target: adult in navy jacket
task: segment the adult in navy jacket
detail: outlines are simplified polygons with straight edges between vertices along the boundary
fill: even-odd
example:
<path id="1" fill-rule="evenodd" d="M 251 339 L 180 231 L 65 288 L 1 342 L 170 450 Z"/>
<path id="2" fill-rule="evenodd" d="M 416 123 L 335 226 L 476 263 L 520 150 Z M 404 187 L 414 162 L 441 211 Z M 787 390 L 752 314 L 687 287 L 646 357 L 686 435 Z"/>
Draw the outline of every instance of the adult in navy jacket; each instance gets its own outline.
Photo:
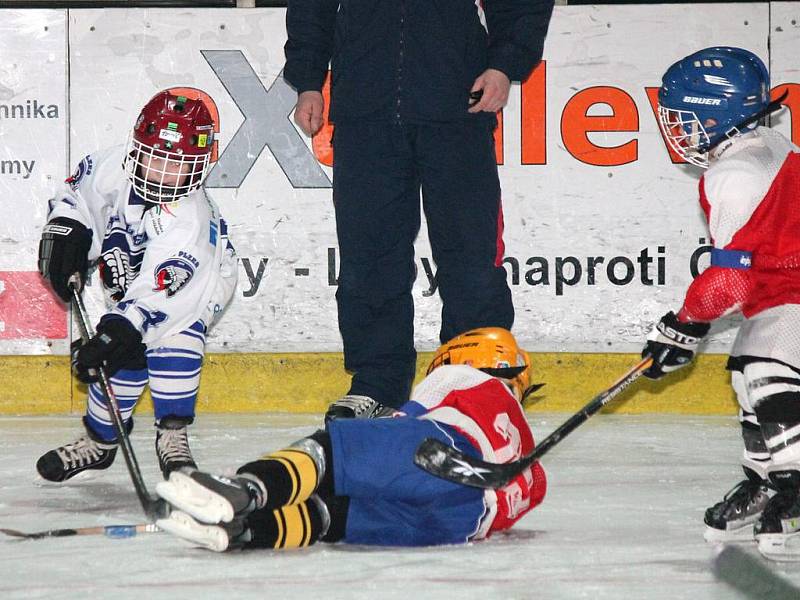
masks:
<path id="1" fill-rule="evenodd" d="M 413 244 L 420 228 L 420 188 L 443 308 L 440 338 L 443 342 L 467 330 L 488 325 L 510 329 L 515 314 L 503 266 L 502 208 L 493 137 L 497 112 L 506 104 L 511 80 L 524 80 L 539 62 L 553 6 L 553 0 L 288 0 L 285 78 L 299 93 L 295 121 L 310 136 L 322 127 L 324 101 L 321 92 L 330 61 L 332 74 L 330 121 L 334 123 L 333 193 L 340 257 L 337 303 L 346 370 L 353 374 L 349 393 L 330 407 L 325 418 L 376 416 L 407 401 L 415 369 L 412 286 L 416 273 Z"/>

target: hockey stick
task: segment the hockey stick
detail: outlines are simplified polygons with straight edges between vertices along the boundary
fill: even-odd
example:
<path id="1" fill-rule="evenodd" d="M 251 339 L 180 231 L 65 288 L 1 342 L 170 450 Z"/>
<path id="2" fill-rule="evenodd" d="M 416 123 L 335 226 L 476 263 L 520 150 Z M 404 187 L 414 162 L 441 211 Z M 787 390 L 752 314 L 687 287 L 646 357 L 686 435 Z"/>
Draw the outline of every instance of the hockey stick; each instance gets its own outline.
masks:
<path id="1" fill-rule="evenodd" d="M 637 379 L 651 366 L 653 359 L 648 356 L 626 373 L 610 387 L 598 395 L 549 435 L 529 454 L 516 461 L 501 464 L 488 462 L 465 454 L 432 437 L 423 441 L 416 450 L 414 461 L 421 468 L 438 477 L 468 486 L 487 489 L 503 487 L 543 456 L 571 432 L 595 414 L 604 406 Z"/>
<path id="2" fill-rule="evenodd" d="M 712 561 L 712 571 L 717 578 L 731 586 L 747 598 L 756 599 L 768 598 L 772 600 L 795 600 L 800 597 L 800 589 L 768 568 L 762 561 L 752 556 L 742 549 L 732 545 L 724 545 Z"/>
<path id="3" fill-rule="evenodd" d="M 97 369 L 100 382 L 115 432 L 137 495 L 147 517 L 154 521 L 167 515 L 168 507 L 165 501 L 151 496 L 147 491 L 130 439 L 122 418 L 118 402 L 109 381 L 105 370 L 102 366 Z M 85 305 L 78 289 L 80 285 L 80 276 L 76 273 L 70 278 L 69 285 L 73 295 L 72 301 L 74 309 L 78 316 L 78 323 L 84 344 L 94 335 Z"/>
<path id="4" fill-rule="evenodd" d="M 53 537 L 64 537 L 82 535 L 104 535 L 111 538 L 127 538 L 134 537 L 138 534 L 149 533 L 156 533 L 161 531 L 155 524 L 151 523 L 146 524 L 102 526 L 77 528 L 52 529 L 33 533 L 27 533 L 12 529 L 0 528 L 0 532 L 12 537 L 20 539 L 30 539 L 35 540 Z"/>

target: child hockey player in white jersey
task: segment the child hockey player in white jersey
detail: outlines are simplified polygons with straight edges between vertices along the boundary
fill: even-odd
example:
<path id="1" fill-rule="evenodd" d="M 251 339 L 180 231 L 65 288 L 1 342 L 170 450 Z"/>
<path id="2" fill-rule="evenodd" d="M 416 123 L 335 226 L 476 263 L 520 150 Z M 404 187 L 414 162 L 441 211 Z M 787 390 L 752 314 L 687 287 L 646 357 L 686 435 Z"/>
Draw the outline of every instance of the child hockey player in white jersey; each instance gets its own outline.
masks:
<path id="1" fill-rule="evenodd" d="M 428 370 L 428 376 L 415 389 L 410 400 L 391 418 L 332 420 L 321 430 L 285 449 L 242 466 L 234 478 L 216 477 L 200 471 L 172 473 L 168 481 L 157 484 L 157 492 L 175 507 L 170 516 L 157 522 L 162 529 L 212 550 L 221 551 L 239 547 L 283 549 L 310 545 L 318 541 L 376 545 L 415 546 L 461 543 L 486 538 L 494 532 L 508 529 L 543 500 L 547 487 L 542 465 L 534 464 L 500 490 L 482 490 L 439 479 L 413 464 L 415 448 L 427 437 L 433 437 L 464 451 L 494 462 L 511 462 L 532 451 L 535 444 L 520 402 L 530 390 L 530 363 L 527 353 L 520 349 L 509 331 L 499 328 L 481 328 L 464 333 L 441 347 Z M 375 448 L 381 448 L 380 458 L 376 458 Z"/>
<path id="2" fill-rule="evenodd" d="M 60 483 L 88 470 L 106 469 L 113 463 L 117 449 L 116 436 L 94 368 L 104 364 L 129 431 L 133 424 L 131 414 L 145 386 L 149 382 L 156 418 L 156 452 L 164 477 L 179 468 L 196 468 L 188 443 L 187 426 L 193 422 L 207 330 L 232 296 L 237 276 L 236 258 L 219 211 L 202 186 L 209 169 L 214 137 L 214 122 L 204 102 L 161 91 L 142 108 L 126 147 L 118 146 L 87 156 L 49 203 L 48 221 L 39 246 L 39 270 L 64 302 L 71 300 L 70 277 L 76 272 L 84 282 L 90 264 L 96 263 L 107 300 L 107 312 L 99 319 L 96 335 L 85 344 L 73 342 L 72 363 L 79 380 L 90 384 L 84 425 L 87 432 L 74 441 L 44 454 L 37 462 L 38 473 L 47 480 Z"/>
<path id="3" fill-rule="evenodd" d="M 728 47 L 709 47 L 674 63 L 665 73 L 659 93 L 660 124 L 672 148 L 692 164 L 707 168 L 699 182 L 699 197 L 712 240 L 711 265 L 692 282 L 678 313 L 668 312 L 649 336 L 644 352 L 655 359 L 647 375 L 654 379 L 690 363 L 712 320 L 738 311 L 745 316 L 730 354 L 728 368 L 732 373 L 732 386 L 738 398 L 744 446 L 742 464 L 746 477 L 705 513 L 707 541 L 756 540 L 762 555 L 777 560 L 800 560 L 800 270 L 800 155 L 797 148 L 778 132 L 758 125 L 758 121 L 779 108 L 781 99 L 770 101 L 769 75 L 762 61 L 749 51 Z"/>

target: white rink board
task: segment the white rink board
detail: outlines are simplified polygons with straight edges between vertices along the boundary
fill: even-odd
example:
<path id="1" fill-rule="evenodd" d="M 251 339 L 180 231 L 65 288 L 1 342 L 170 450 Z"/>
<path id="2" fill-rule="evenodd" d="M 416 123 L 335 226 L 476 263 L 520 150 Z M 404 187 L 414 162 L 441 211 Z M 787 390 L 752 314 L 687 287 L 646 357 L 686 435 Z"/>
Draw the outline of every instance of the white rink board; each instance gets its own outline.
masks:
<path id="1" fill-rule="evenodd" d="M 556 7 L 546 46 L 546 164 L 521 164 L 521 88 L 515 85 L 504 113 L 504 160 L 500 168 L 504 202 L 506 255 L 519 260 L 519 279 L 509 277 L 517 311 L 515 330 L 524 345 L 534 351 L 636 352 L 649 325 L 669 309 L 677 309 L 691 277 L 689 263 L 705 231 L 696 197 L 696 170 L 671 164 L 644 87 L 656 87 L 668 65 L 692 50 L 713 44 L 743 46 L 770 60 L 776 71 L 775 83 L 799 80 L 793 65 L 799 46 L 796 29 L 773 41 L 772 56 L 768 55 L 770 5 L 755 4 L 699 5 Z M 310 141 L 288 127 L 291 109 L 279 74 L 283 65 L 284 9 L 207 10 L 69 10 L 70 83 L 70 165 L 97 148 L 123 141 L 139 107 L 159 88 L 182 86 L 201 88 L 215 98 L 221 119 L 220 150 L 222 161 L 212 185 L 230 184 L 236 175 L 220 169 L 232 155 L 239 156 L 235 171 L 245 175 L 237 187 L 210 189 L 230 224 L 233 243 L 247 264 L 240 264 L 241 286 L 233 305 L 209 339 L 209 351 L 335 351 L 340 349 L 333 286 L 330 282 L 330 251 L 337 246 L 329 187 L 330 169 L 310 160 Z M 588 133 L 589 141 L 599 146 L 617 146 L 636 140 L 637 160 L 620 166 L 596 166 L 577 159 L 566 147 L 561 130 L 566 107 L 579 91 L 601 86 L 618 88 L 633 100 L 639 123 L 634 132 Z M 440 305 L 437 294 L 429 295 L 430 248 L 423 228 L 417 244 L 416 335 L 420 350 L 437 346 Z M 575 256 L 583 272 L 576 284 L 556 286 L 556 260 Z M 548 262 L 549 285 L 531 285 L 525 273 L 542 264 Z M 733 337 L 730 330 L 714 333 L 709 350 L 724 353 Z M 226 153 L 237 130 L 240 135 L 256 129 L 252 143 Z M 772 14 L 789 16 L 800 3 L 777 3 Z M 623 282 L 629 264 L 628 284 L 610 283 L 606 265 L 613 260 L 618 265 L 612 276 Z M 609 115 L 610 106 L 596 103 L 588 115 Z M 589 256 L 597 263 L 594 284 L 588 283 Z M 646 249 L 651 262 L 648 273 L 642 273 L 641 252 Z M 250 280 L 260 271 L 263 276 L 256 291 Z M 657 260 L 663 260 L 663 278 L 657 275 Z M 568 281 L 574 274 L 568 265 L 563 272 Z M 34 250 L 36 239 L 23 241 Z"/>
<path id="2" fill-rule="evenodd" d="M 67 163 L 67 127 L 68 111 L 67 96 L 66 13 L 59 10 L 36 10 L 20 11 L 0 10 L 0 272 L 36 270 L 38 241 L 47 211 L 46 201 L 54 185 L 63 179 Z M 44 339 L 4 340 L 0 341 L 0 354 L 36 353 L 52 351 Z M 67 343 L 62 340 L 53 340 L 56 352 L 66 353 Z M 6 278 L 0 273 L 0 294 L 8 294 Z M 0 309 L 0 324 L 8 319 Z"/>
<path id="3" fill-rule="evenodd" d="M 0 11 L 0 193 L 2 250 L 0 254 L 0 270 L 21 269 L 36 263 L 36 250 L 47 207 L 43 200 L 63 175 L 66 164 L 66 130 L 67 124 L 65 15 L 63 11 Z"/>
<path id="4" fill-rule="evenodd" d="M 559 7 L 553 18 L 545 49 L 547 64 L 547 166 L 533 167 L 516 165 L 519 115 L 514 101 L 505 112 L 508 165 L 500 168 L 506 212 L 506 253 L 522 257 L 546 256 L 553 266 L 553 257 L 577 256 L 585 268 L 581 282 L 558 296 L 553 287 L 513 286 L 517 318 L 514 327 L 529 349 L 539 351 L 602 352 L 638 351 L 653 322 L 669 309 L 678 310 L 691 277 L 688 263 L 706 230 L 697 199 L 697 169 L 671 164 L 644 87 L 658 87 L 665 68 L 691 51 L 714 44 L 744 46 L 767 60 L 768 4 L 727 5 L 686 5 Z M 588 134 L 597 146 L 617 146 L 638 139 L 638 160 L 618 167 L 600 167 L 582 163 L 565 150 L 560 132 L 566 103 L 578 91 L 598 86 L 622 88 L 635 102 L 639 118 L 639 132 Z M 612 285 L 601 265 L 594 285 L 587 284 L 586 256 L 627 257 L 635 265 L 642 249 L 647 248 L 651 257 L 659 257 L 658 247 L 664 247 L 665 267 L 664 285 L 644 286 L 639 269 L 629 285 Z M 708 350 L 725 352 L 732 338 L 731 331 L 713 334 Z M 592 115 L 610 115 L 607 108 L 599 104 L 589 110 Z M 654 280 L 655 262 L 649 272 Z"/>
<path id="5" fill-rule="evenodd" d="M 771 4 L 770 15 L 770 34 L 771 46 L 770 65 L 771 79 L 773 87 L 780 84 L 789 83 L 800 83 L 800 62 L 797 57 L 800 50 L 800 2 L 778 3 Z M 785 109 L 773 119 L 773 126 L 789 137 L 792 124 L 796 130 L 800 122 L 800 115 L 795 115 L 793 120 L 789 115 Z"/>

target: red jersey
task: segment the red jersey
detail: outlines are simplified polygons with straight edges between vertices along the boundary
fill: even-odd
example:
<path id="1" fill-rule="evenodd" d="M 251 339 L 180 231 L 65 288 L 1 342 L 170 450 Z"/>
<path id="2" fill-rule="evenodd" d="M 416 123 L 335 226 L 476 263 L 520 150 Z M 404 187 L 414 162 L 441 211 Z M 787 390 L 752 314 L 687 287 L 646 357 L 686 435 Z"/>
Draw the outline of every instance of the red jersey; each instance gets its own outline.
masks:
<path id="1" fill-rule="evenodd" d="M 740 260 L 736 266 L 711 266 L 698 276 L 689 287 L 679 317 L 685 321 L 709 321 L 740 310 L 747 318 L 769 308 L 786 304 L 800 304 L 800 171 L 800 150 L 779 133 L 761 126 L 754 131 L 732 139 L 714 151 L 714 160 L 699 183 L 700 203 L 707 221 L 714 249 L 728 251 L 727 256 Z"/>
<path id="2" fill-rule="evenodd" d="M 466 365 L 445 365 L 436 369 L 414 389 L 410 402 L 404 408 L 410 416 L 432 420 L 451 426 L 468 439 L 480 452 L 484 461 L 504 463 L 516 460 L 534 450 L 534 440 L 521 405 L 503 383 L 487 374 Z M 485 491 L 484 499 L 486 510 L 478 530 L 472 539 L 481 539 L 496 531 L 508 529 L 525 514 L 541 502 L 546 492 L 546 480 L 544 471 L 540 464 L 536 463 L 502 489 Z"/>

